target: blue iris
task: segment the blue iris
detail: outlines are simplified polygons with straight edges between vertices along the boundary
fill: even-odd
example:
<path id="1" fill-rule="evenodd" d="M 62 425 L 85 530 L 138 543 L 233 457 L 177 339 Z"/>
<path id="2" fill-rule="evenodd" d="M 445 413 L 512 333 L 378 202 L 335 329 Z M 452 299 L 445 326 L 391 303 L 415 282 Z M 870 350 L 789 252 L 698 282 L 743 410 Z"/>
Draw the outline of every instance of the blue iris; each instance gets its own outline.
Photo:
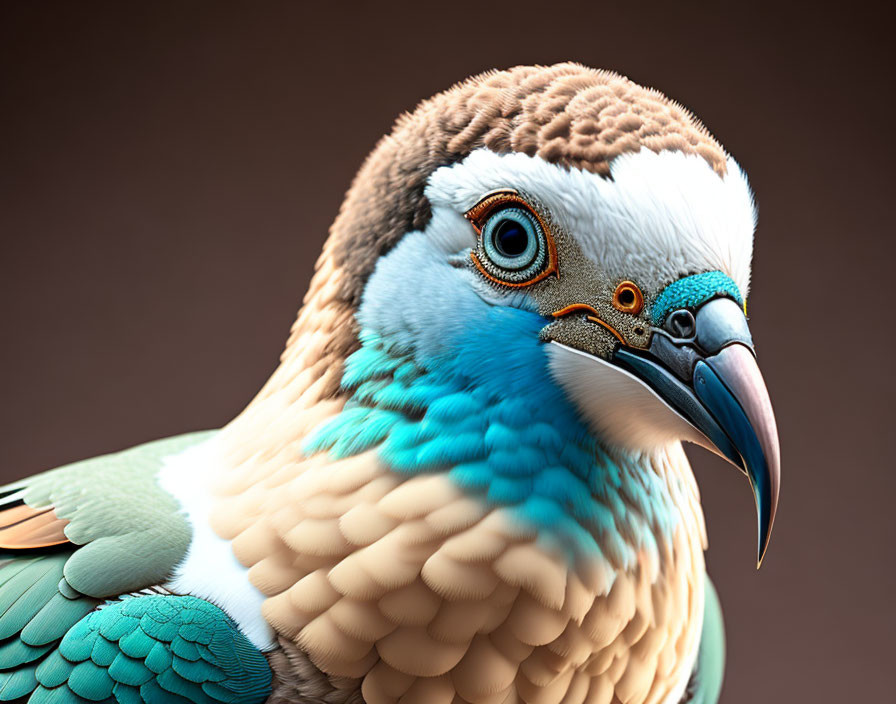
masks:
<path id="1" fill-rule="evenodd" d="M 519 271 L 530 266 L 539 258 L 540 248 L 539 226 L 531 214 L 520 208 L 508 208 L 500 211 L 489 219 L 483 230 L 483 246 L 488 257 L 496 266 L 513 271 Z"/>

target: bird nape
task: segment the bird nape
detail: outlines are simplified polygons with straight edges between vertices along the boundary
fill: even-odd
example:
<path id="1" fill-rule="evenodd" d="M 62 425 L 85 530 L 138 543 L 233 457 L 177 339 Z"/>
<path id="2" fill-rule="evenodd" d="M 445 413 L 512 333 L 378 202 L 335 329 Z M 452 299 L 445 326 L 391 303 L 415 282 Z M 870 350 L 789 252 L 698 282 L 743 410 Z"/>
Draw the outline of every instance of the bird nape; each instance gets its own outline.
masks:
<path id="1" fill-rule="evenodd" d="M 778 498 L 779 454 L 775 422 L 745 317 L 755 220 L 752 194 L 742 170 L 692 114 L 666 97 L 610 72 L 561 63 L 489 72 L 455 85 L 401 118 L 364 163 L 336 219 L 278 369 L 243 413 L 221 430 L 170 438 L 26 478 L 6 487 L 0 505 L 0 702 L 28 696 L 30 702 L 271 702 L 401 704 L 667 704 L 716 702 L 721 688 L 725 646 L 721 610 L 704 568 L 705 531 L 698 490 L 680 443 L 702 444 L 744 472 L 756 499 L 760 560 L 767 547 Z"/>

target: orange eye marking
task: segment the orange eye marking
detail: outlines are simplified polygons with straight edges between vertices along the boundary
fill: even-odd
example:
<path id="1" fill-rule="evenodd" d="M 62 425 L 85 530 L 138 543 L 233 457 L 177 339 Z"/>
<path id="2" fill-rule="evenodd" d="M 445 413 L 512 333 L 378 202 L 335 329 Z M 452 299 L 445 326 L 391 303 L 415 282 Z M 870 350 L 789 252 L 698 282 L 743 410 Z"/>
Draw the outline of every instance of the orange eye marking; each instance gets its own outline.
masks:
<path id="1" fill-rule="evenodd" d="M 512 189 L 503 189 L 490 193 L 464 214 L 465 218 L 471 222 L 477 234 L 481 237 L 483 224 L 495 210 L 510 205 L 518 206 L 528 211 L 536 220 L 545 236 L 548 250 L 548 263 L 546 268 L 525 282 L 510 282 L 496 277 L 483 266 L 475 252 L 471 252 L 471 259 L 475 266 L 486 278 L 495 283 L 505 286 L 515 288 L 527 287 L 553 274 L 559 275 L 556 246 L 549 227 L 542 216 L 516 191 Z"/>
<path id="2" fill-rule="evenodd" d="M 464 215 L 473 225 L 477 233 L 481 234 L 483 223 L 487 218 L 497 207 L 506 205 L 511 203 L 522 206 L 526 209 L 531 211 L 531 207 L 515 190 L 509 189 L 502 189 L 488 194 L 469 210 Z M 541 224 L 541 220 L 537 215 L 533 213 L 539 221 Z"/>
<path id="3" fill-rule="evenodd" d="M 598 315 L 597 311 L 590 305 L 582 303 L 574 303 L 563 307 L 563 308 L 552 313 L 552 317 L 559 318 L 577 312 L 583 312 L 587 313 L 591 316 L 597 317 Z"/>
<path id="4" fill-rule="evenodd" d="M 643 309 L 644 305 L 644 297 L 639 287 L 631 281 L 622 281 L 616 288 L 613 296 L 612 303 L 615 308 L 621 312 L 633 315 L 640 313 Z"/>
<path id="5" fill-rule="evenodd" d="M 573 303 L 551 314 L 554 318 L 559 318 L 572 313 L 579 312 L 583 312 L 588 313 L 587 319 L 600 325 L 606 329 L 618 339 L 620 343 L 626 344 L 625 340 L 618 331 L 599 317 L 597 312 L 591 305 L 580 303 Z"/>

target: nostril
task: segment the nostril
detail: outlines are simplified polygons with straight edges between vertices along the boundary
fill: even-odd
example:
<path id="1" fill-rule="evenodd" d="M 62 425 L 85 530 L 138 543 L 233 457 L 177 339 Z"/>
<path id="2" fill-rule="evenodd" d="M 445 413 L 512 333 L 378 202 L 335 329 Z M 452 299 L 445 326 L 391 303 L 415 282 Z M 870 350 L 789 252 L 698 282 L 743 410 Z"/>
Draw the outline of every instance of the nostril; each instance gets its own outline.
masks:
<path id="1" fill-rule="evenodd" d="M 690 338 L 694 336 L 696 327 L 695 319 L 692 313 L 688 310 L 683 309 L 674 312 L 670 315 L 667 324 L 667 329 L 674 335 L 679 338 Z"/>

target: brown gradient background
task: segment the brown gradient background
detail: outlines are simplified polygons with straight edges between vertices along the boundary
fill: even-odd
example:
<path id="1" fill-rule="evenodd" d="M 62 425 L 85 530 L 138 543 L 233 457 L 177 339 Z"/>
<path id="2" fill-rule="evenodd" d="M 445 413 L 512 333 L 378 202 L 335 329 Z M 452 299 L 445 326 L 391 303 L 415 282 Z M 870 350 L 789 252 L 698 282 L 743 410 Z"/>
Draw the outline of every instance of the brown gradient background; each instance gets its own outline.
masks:
<path id="1" fill-rule="evenodd" d="M 495 9 L 453 2 L 351 7 L 341 3 L 94 3 L 4 2 L 0 7 L 0 439 L 0 471 L 5 480 L 165 435 L 223 424 L 240 410 L 273 369 L 330 223 L 358 165 L 399 112 L 469 74 L 492 67 L 571 59 L 619 71 L 662 90 L 694 109 L 748 171 L 761 209 L 750 311 L 761 362 L 779 417 L 785 475 L 775 535 L 764 568 L 754 571 L 755 512 L 746 483 L 737 472 L 703 451 L 691 452 L 702 489 L 711 543 L 707 561 L 725 607 L 730 655 L 723 702 L 893 702 L 896 607 L 893 326 L 894 52 L 889 19 L 856 2 L 820 17 L 821 6 L 761 8 L 756 2 L 647 4 L 586 2 L 505 3 Z"/>

